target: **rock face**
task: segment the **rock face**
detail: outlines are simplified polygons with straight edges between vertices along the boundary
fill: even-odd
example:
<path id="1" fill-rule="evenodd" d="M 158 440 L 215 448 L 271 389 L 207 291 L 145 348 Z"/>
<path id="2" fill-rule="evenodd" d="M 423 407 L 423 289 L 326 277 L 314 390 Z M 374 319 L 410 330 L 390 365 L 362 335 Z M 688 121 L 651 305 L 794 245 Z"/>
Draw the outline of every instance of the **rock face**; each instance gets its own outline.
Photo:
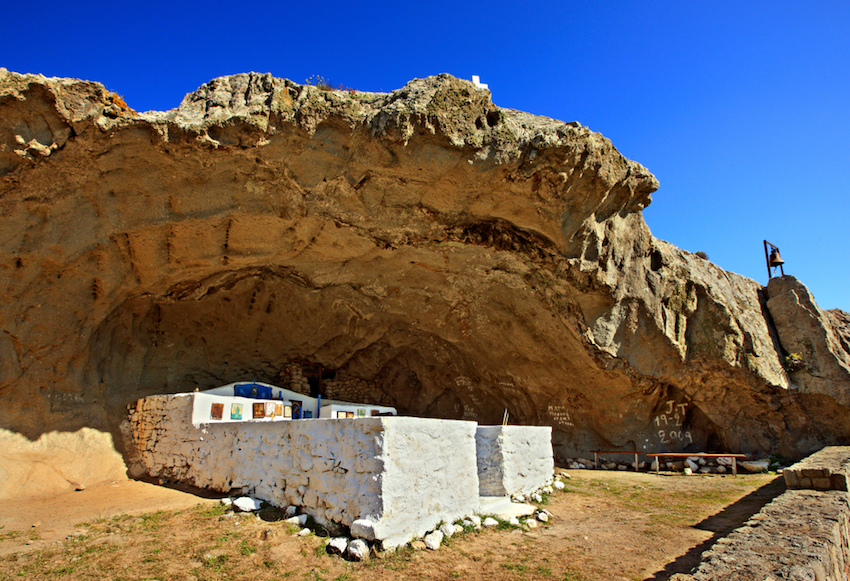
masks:
<path id="1" fill-rule="evenodd" d="M 32 439 L 49 430 L 68 432 L 84 427 L 111 432 L 119 442 L 127 404 L 150 394 L 189 391 L 252 378 L 273 383 L 292 359 L 317 363 L 354 381 L 362 401 L 389 404 L 405 414 L 499 423 L 506 408 L 514 423 L 552 425 L 555 451 L 565 457 L 616 447 L 649 451 L 713 449 L 799 457 L 825 444 L 850 440 L 847 403 L 846 334 L 832 330 L 847 314 L 819 314 L 808 370 L 785 373 L 782 324 L 792 313 L 775 316 L 761 285 L 652 237 L 641 214 L 658 182 L 643 166 L 623 158 L 606 138 L 579 125 L 495 107 L 488 91 L 447 75 L 414 80 L 390 94 L 326 91 L 255 73 L 215 79 L 188 96 L 176 110 L 137 114 L 97 83 L 0 72 L 0 277 L 5 299 L 0 307 L 0 426 Z"/>
<path id="2" fill-rule="evenodd" d="M 850 336 L 847 324 L 849 315 L 841 311 L 824 312 L 819 309 L 809 291 L 801 282 L 790 276 L 771 279 L 767 287 L 768 300 L 767 306 L 776 326 L 780 342 L 788 354 L 795 353 L 801 357 L 802 369 L 790 375 L 800 392 L 827 395 L 845 406 L 850 405 L 850 391 L 834 389 L 837 385 L 846 384 L 850 371 Z"/>

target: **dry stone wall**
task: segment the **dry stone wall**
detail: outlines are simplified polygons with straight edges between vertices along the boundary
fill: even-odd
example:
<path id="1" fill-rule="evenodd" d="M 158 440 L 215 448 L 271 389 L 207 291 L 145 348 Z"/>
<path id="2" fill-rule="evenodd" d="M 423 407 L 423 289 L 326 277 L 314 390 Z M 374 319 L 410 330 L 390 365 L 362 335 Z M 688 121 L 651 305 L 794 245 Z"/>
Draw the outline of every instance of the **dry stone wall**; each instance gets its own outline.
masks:
<path id="1" fill-rule="evenodd" d="M 475 424 L 471 422 L 396 417 L 314 420 L 281 422 L 209 424 L 196 428 L 191 424 L 192 394 L 147 397 L 138 401 L 130 413 L 136 472 L 223 492 L 240 489 L 278 506 L 299 506 L 321 523 L 337 523 L 350 527 L 354 535 L 396 546 L 435 529 L 441 521 L 450 522 L 478 511 L 478 481 L 475 448 Z"/>
<path id="2" fill-rule="evenodd" d="M 780 495 L 743 526 L 718 542 L 703 554 L 701 563 L 692 575 L 679 575 L 676 579 L 698 581 L 749 581 L 753 580 L 834 581 L 846 581 L 850 572 L 850 501 L 846 492 L 833 491 L 793 490 Z"/>
<path id="3" fill-rule="evenodd" d="M 846 581 L 850 576 L 850 495 L 847 491 L 846 475 L 850 468 L 850 447 L 836 447 L 825 448 L 785 470 L 784 479 L 791 489 L 776 498 L 746 523 L 727 537 L 720 539 L 710 550 L 703 553 L 701 563 L 691 575 L 677 575 L 672 579 L 699 581 L 743 580 Z"/>
<path id="4" fill-rule="evenodd" d="M 784 479 L 788 488 L 803 489 L 848 491 L 848 480 L 850 480 L 850 447 L 842 446 L 829 446 L 784 470 Z"/>

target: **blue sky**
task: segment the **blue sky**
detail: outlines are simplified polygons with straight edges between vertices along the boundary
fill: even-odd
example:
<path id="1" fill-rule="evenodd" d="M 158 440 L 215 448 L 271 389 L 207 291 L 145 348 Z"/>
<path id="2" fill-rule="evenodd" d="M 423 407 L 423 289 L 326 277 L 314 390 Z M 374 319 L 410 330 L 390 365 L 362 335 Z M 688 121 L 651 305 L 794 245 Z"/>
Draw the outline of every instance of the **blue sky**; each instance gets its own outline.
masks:
<path id="1" fill-rule="evenodd" d="M 767 284 L 762 239 L 779 245 L 789 273 L 806 283 L 822 308 L 850 308 L 850 101 L 850 2 L 831 2 L 525 2 L 313 2 L 289 3 L 179 2 L 134 3 L 48 2 L 26 5 L 19 1 L 3 8 L 7 26 L 0 40 L 0 65 L 10 70 L 101 81 L 138 110 L 176 108 L 184 95 L 216 76 L 250 71 L 267 72 L 301 82 L 316 74 L 357 90 L 392 91 L 413 78 L 447 72 L 466 79 L 477 73 L 488 84 L 497 105 L 584 124 L 608 137 L 623 154 L 645 165 L 662 183 L 644 216 L 654 235 L 689 251 L 705 251 L 717 265 Z"/>

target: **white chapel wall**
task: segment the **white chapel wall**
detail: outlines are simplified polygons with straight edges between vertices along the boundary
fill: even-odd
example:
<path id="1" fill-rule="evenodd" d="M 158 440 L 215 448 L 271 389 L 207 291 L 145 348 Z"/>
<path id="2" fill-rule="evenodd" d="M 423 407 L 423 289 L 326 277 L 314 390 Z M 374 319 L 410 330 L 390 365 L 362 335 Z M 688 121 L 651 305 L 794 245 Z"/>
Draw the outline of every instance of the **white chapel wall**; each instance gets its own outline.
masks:
<path id="1" fill-rule="evenodd" d="M 240 488 L 277 506 L 297 505 L 321 523 L 335 522 L 351 527 L 353 533 L 368 539 L 382 540 L 385 546 L 396 546 L 432 530 L 441 521 L 451 521 L 478 511 L 478 477 L 475 447 L 475 422 L 393 417 L 265 422 L 218 422 L 193 426 L 191 421 L 196 393 L 147 397 L 137 402 L 129 417 L 140 467 L 145 474 L 224 492 Z"/>

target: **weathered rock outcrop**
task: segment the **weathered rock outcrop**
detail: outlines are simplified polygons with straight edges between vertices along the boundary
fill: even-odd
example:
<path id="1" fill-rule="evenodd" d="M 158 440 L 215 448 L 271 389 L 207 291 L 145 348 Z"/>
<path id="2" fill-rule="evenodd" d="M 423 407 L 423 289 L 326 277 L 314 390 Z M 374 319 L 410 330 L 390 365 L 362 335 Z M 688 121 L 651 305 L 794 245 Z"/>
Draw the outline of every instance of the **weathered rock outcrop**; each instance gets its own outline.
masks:
<path id="1" fill-rule="evenodd" d="M 843 406 L 850 405 L 850 391 L 835 388 L 845 384 L 850 374 L 850 335 L 847 330 L 848 314 L 841 311 L 821 312 L 808 290 L 801 282 L 790 276 L 771 279 L 767 287 L 768 300 L 767 306 L 777 329 L 780 342 L 786 352 L 800 355 L 802 368 L 791 374 L 795 387 L 803 393 L 822 394 L 833 398 Z"/>
<path id="2" fill-rule="evenodd" d="M 580 125 L 495 107 L 488 91 L 447 75 L 416 80 L 389 94 L 328 91 L 254 73 L 216 79 L 187 96 L 177 110 L 137 114 L 97 83 L 0 72 L 0 277 L 5 299 L 0 309 L 0 426 L 34 439 L 47 430 L 73 431 L 85 426 L 118 434 L 127 404 L 142 396 L 211 387 L 246 378 L 274 382 L 288 360 L 311 360 L 362 382 L 361 398 L 395 405 L 402 413 L 499 423 L 506 407 L 515 423 L 553 424 L 556 451 L 565 456 L 597 446 L 660 451 L 692 447 L 799 456 L 828 443 L 846 443 L 848 375 L 818 356 L 818 369 L 833 369 L 818 385 L 785 373 L 782 329 L 776 335 L 762 286 L 652 237 L 641 214 L 658 182 L 644 167 L 621 156 L 608 140 Z M 843 314 L 820 317 L 825 329 Z"/>

